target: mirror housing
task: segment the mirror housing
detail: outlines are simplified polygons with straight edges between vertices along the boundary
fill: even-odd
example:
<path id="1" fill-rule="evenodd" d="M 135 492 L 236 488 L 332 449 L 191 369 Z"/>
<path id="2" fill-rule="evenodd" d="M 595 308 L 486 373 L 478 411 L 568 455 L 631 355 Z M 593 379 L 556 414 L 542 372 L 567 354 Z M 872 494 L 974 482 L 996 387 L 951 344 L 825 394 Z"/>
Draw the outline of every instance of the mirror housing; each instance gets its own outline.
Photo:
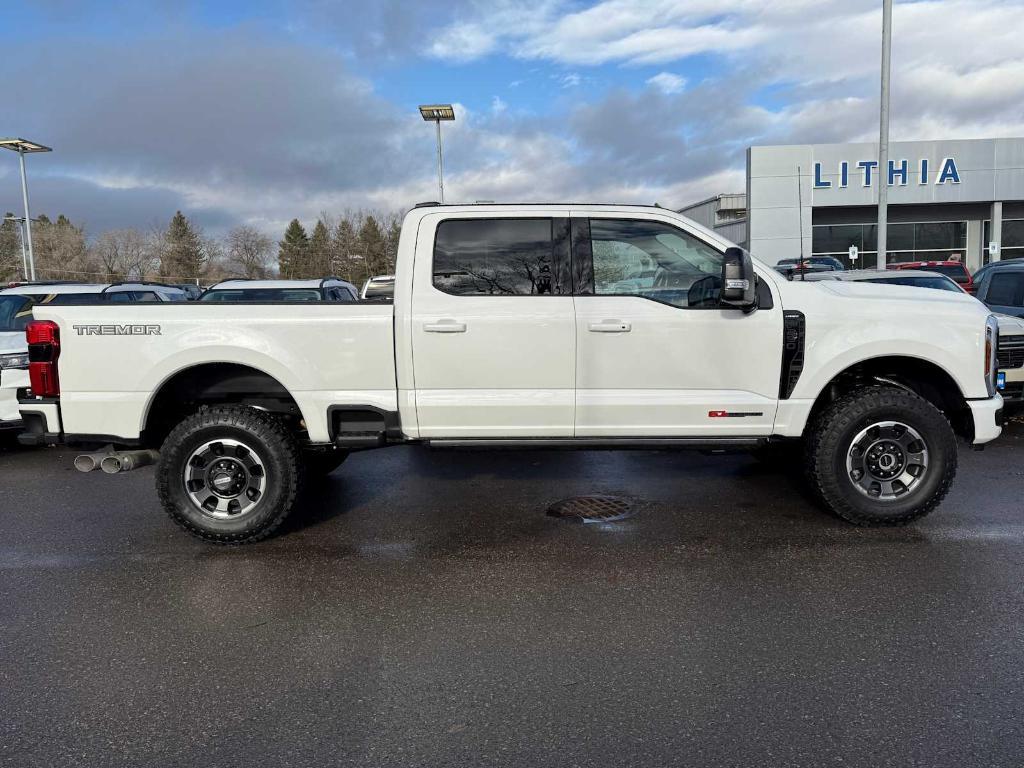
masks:
<path id="1" fill-rule="evenodd" d="M 726 307 L 741 309 L 746 312 L 754 311 L 758 304 L 756 285 L 756 275 L 750 255 L 743 249 L 734 246 L 726 249 L 722 266 L 722 286 L 720 296 L 720 304 Z"/>

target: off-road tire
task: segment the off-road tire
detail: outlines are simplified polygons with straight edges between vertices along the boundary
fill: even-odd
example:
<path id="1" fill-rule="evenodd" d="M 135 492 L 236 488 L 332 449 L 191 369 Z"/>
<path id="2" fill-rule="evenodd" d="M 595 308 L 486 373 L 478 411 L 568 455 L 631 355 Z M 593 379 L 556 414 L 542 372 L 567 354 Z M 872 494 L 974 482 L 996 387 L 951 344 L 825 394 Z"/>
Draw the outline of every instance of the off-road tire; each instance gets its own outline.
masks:
<path id="1" fill-rule="evenodd" d="M 303 451 L 301 459 L 304 471 L 310 479 L 327 476 L 340 466 L 349 456 L 348 451 L 337 449 Z"/>
<path id="2" fill-rule="evenodd" d="M 899 526 L 922 517 L 932 511 L 945 497 L 955 476 L 957 465 L 957 448 L 956 437 L 945 415 L 927 400 L 907 390 L 885 386 L 866 386 L 840 397 L 823 411 L 811 426 L 805 448 L 805 468 L 810 489 L 817 499 L 842 520 L 861 526 Z M 927 469 L 918 486 L 902 497 L 885 501 L 868 497 L 857 488 L 847 469 L 847 455 L 856 435 L 874 423 L 887 420 L 898 421 L 915 429 L 926 443 L 929 459 Z"/>
<path id="3" fill-rule="evenodd" d="M 291 512 L 301 485 L 300 451 L 293 436 L 279 418 L 260 410 L 241 406 L 203 407 L 177 425 L 164 440 L 156 470 L 156 488 L 162 505 L 171 519 L 192 535 L 207 541 L 220 544 L 239 544 L 255 542 L 270 536 Z M 265 490 L 253 509 L 235 519 L 216 519 L 204 513 L 192 500 L 185 486 L 185 466 L 193 452 L 205 443 L 222 439 L 239 441 L 258 454 L 265 467 Z"/>

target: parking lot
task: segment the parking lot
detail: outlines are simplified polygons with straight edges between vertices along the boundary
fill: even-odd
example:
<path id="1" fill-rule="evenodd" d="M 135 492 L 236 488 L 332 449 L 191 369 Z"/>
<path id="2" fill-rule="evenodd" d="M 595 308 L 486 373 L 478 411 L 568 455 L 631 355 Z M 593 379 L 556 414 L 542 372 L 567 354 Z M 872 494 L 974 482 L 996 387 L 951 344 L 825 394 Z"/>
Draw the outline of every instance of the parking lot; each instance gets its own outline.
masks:
<path id="1" fill-rule="evenodd" d="M 910 528 L 857 529 L 825 516 L 801 496 L 795 481 L 741 454 L 724 458 L 685 453 L 459 453 L 397 448 L 357 455 L 306 495 L 302 512 L 279 537 L 254 546 L 226 549 L 193 541 L 166 520 L 152 492 L 152 468 L 116 476 L 78 474 L 68 450 L 10 450 L 0 454 L 0 628 L 0 765 L 233 765 L 831 765 L 1017 766 L 1024 751 L 1024 629 L 1023 425 L 1017 423 L 983 453 L 962 450 L 959 480 L 940 510 Z M 637 515 L 617 523 L 586 526 L 548 517 L 545 508 L 559 498 L 605 492 L 633 499 Z"/>

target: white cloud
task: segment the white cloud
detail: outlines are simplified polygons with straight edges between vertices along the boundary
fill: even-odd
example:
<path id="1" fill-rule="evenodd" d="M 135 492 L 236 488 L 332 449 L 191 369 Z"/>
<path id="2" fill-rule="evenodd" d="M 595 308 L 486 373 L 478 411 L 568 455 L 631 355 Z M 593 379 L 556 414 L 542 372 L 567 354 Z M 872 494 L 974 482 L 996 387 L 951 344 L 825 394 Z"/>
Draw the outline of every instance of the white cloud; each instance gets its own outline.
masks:
<path id="1" fill-rule="evenodd" d="M 500 114 L 506 111 L 508 107 L 507 103 L 498 96 L 496 95 L 492 97 L 491 110 L 493 114 Z"/>
<path id="2" fill-rule="evenodd" d="M 684 77 L 668 72 L 661 72 L 647 79 L 646 83 L 666 94 L 676 94 L 682 92 L 686 85 L 687 81 Z"/>

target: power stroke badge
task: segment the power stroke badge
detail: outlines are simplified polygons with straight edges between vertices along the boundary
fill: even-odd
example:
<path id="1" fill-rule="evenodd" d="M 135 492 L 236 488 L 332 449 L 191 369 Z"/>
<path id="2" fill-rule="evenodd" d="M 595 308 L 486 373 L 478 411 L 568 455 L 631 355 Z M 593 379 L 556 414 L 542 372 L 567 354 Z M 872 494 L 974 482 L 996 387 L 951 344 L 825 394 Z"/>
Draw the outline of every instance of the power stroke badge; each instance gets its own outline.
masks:
<path id="1" fill-rule="evenodd" d="M 151 335 L 161 335 L 161 326 L 157 324 L 153 325 L 115 324 L 105 324 L 101 325 L 72 325 L 78 336 L 128 336 Z"/>

